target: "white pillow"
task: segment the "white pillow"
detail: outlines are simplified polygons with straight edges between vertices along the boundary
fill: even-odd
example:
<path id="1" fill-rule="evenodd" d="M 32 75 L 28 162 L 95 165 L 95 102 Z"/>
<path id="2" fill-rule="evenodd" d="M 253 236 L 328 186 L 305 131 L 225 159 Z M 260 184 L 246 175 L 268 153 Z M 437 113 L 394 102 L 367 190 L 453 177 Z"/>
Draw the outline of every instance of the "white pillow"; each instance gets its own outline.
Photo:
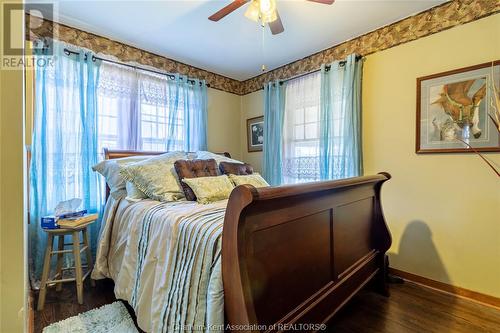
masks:
<path id="1" fill-rule="evenodd" d="M 210 159 L 215 159 L 215 160 L 217 164 L 217 174 L 220 175 L 221 173 L 219 166 L 220 161 L 221 162 L 228 162 L 235 163 L 244 164 L 243 162 L 229 158 L 225 156 L 206 151 L 198 151 L 193 159 L 205 159 L 203 160 Z"/>
<path id="2" fill-rule="evenodd" d="M 183 192 L 174 168 L 174 161 L 186 158 L 186 152 L 170 152 L 150 158 L 146 160 L 124 166 L 120 172 L 124 179 L 131 182 L 151 199 L 159 201 L 175 201 L 184 197 Z"/>
<path id="3" fill-rule="evenodd" d="M 151 156 L 147 155 L 143 155 L 139 156 L 132 156 L 118 159 L 104 160 L 92 167 L 93 170 L 99 173 L 104 177 L 107 184 L 110 189 L 110 195 L 115 199 L 120 199 L 126 195 L 126 188 L 125 179 L 121 176 L 120 171 L 122 167 L 132 163 L 134 163 L 151 158 Z"/>

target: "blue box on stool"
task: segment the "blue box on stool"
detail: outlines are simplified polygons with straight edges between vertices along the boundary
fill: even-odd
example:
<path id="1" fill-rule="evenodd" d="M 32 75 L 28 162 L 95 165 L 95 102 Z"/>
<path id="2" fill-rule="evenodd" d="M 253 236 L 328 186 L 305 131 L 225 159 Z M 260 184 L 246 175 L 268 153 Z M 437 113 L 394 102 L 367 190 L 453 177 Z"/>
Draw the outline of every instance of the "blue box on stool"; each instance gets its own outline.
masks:
<path id="1" fill-rule="evenodd" d="M 41 218 L 41 227 L 44 229 L 56 229 L 60 227 L 57 225 L 58 217 L 54 216 L 45 216 Z"/>

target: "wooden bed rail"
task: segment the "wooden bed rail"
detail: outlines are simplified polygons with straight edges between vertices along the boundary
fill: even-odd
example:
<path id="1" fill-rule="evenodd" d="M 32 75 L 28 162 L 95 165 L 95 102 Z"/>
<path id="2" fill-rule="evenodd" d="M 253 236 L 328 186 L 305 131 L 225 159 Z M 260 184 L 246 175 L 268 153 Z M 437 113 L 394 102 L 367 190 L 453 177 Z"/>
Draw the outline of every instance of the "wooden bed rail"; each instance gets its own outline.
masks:
<path id="1" fill-rule="evenodd" d="M 239 186 L 233 190 L 229 200 L 224 223 L 222 262 L 226 319 L 230 328 L 251 332 L 277 332 L 285 330 L 290 325 L 301 331 L 317 331 L 360 289 L 373 279 L 380 293 L 388 295 L 386 284 L 386 252 L 391 244 L 391 237 L 384 218 L 380 201 L 381 184 L 390 179 L 390 174 L 381 173 L 377 175 L 338 180 L 258 189 L 248 185 Z"/>

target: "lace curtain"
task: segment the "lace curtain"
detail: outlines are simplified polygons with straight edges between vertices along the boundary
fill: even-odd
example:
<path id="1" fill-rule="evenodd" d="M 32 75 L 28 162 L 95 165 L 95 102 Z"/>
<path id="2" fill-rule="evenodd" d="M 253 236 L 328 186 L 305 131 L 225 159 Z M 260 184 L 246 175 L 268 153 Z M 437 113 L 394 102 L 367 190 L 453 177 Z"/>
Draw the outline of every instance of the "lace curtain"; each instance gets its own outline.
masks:
<path id="1" fill-rule="evenodd" d="M 286 87 L 283 139 L 284 144 L 283 149 L 283 179 L 285 183 L 296 183 L 320 180 L 319 165 L 319 121 L 320 99 L 320 72 L 301 77 L 287 82 Z"/>
<path id="2" fill-rule="evenodd" d="M 140 128 L 139 124 L 141 120 L 138 97 L 138 76 L 136 71 L 127 67 L 107 62 L 103 62 L 100 69 L 100 77 L 97 89 L 99 136 L 99 152 L 103 152 L 103 148 L 120 149 L 140 150 L 142 146 Z"/>

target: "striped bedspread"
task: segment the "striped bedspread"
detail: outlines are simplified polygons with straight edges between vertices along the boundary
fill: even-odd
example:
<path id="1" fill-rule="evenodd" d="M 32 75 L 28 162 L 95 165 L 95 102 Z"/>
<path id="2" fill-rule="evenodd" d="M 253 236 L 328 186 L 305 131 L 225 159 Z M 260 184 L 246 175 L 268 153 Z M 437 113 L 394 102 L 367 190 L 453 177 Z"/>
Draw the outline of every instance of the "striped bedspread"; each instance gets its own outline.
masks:
<path id="1" fill-rule="evenodd" d="M 206 205 L 189 202 L 162 203 L 146 200 L 134 204 L 109 199 L 104 216 L 106 223 L 103 227 L 94 271 L 91 275 L 95 278 L 111 277 L 115 282 L 115 294 L 117 298 L 126 299 L 135 310 L 139 326 L 147 332 L 214 332 L 223 331 L 223 294 L 220 262 L 222 227 L 227 201 Z"/>

